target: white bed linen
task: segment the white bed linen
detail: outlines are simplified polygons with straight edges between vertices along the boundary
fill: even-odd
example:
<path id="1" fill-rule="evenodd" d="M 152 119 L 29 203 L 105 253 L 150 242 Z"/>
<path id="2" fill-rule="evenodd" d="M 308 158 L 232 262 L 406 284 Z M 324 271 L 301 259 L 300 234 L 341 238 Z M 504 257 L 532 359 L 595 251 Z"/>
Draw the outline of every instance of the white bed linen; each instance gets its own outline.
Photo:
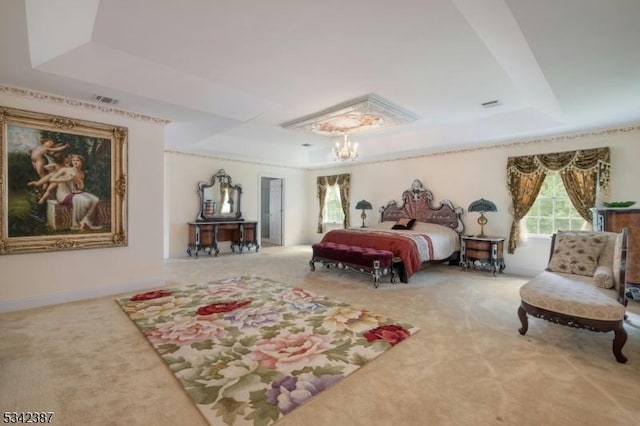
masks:
<path id="1" fill-rule="evenodd" d="M 416 243 L 421 262 L 432 260 L 441 260 L 447 258 L 460 249 L 460 237 L 458 233 L 451 228 L 436 224 L 421 222 L 416 222 L 411 230 L 396 230 L 390 229 L 396 222 L 394 221 L 377 222 L 370 230 L 373 232 L 387 232 L 405 235 L 413 239 Z M 433 249 L 433 257 L 429 254 L 428 243 L 424 236 L 427 236 L 431 241 Z M 367 227 L 362 230 L 367 230 Z"/>
<path id="2" fill-rule="evenodd" d="M 452 255 L 456 251 L 460 250 L 460 237 L 458 233 L 449 227 L 431 223 L 416 222 L 411 230 L 404 231 L 400 231 L 408 234 L 417 235 L 428 235 L 432 242 L 433 250 L 433 259 L 438 260 L 445 259 Z M 433 260 L 428 258 L 424 260 L 422 258 L 422 253 L 420 253 L 422 261 L 429 260 Z"/>

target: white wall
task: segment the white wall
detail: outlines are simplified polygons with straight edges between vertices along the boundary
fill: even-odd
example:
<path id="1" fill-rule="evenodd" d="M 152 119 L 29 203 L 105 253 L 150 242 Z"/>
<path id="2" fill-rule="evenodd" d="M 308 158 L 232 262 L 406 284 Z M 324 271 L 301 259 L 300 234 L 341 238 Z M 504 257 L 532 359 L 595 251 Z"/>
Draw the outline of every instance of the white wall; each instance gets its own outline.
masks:
<path id="1" fill-rule="evenodd" d="M 122 247 L 0 256 L 0 311 L 13 310 L 153 287 L 163 283 L 162 271 L 163 179 L 163 155 L 164 129 L 162 125 L 109 113 L 103 113 L 83 108 L 37 100 L 27 97 L 4 93 L 0 93 L 0 105 L 10 107 L 128 127 L 128 247 Z"/>
<path id="2" fill-rule="evenodd" d="M 188 228 L 187 223 L 195 221 L 199 210 L 199 198 L 197 192 L 198 181 L 207 181 L 222 168 L 231 176 L 233 184 L 241 184 L 243 188 L 241 207 L 242 217 L 246 220 L 260 220 L 260 177 L 274 177 L 284 179 L 283 198 L 284 202 L 283 233 L 283 245 L 308 244 L 307 233 L 309 225 L 306 213 L 309 209 L 306 203 L 309 188 L 305 185 L 307 172 L 301 169 L 272 166 L 254 163 L 172 152 L 165 152 L 166 179 L 165 193 L 168 218 L 167 240 L 165 253 L 167 257 L 187 257 L 186 249 L 188 244 Z M 230 251 L 228 243 L 223 243 L 219 246 L 221 253 Z"/>
<path id="3" fill-rule="evenodd" d="M 401 192 L 408 189 L 413 179 L 418 179 L 433 192 L 435 203 L 445 198 L 466 210 L 471 202 L 481 197 L 494 201 L 499 209 L 497 213 L 487 213 L 488 223 L 485 227 L 485 234 L 508 237 L 512 221 L 510 214 L 511 202 L 506 183 L 506 165 L 508 156 L 515 156 L 609 146 L 611 150 L 612 171 L 610 200 L 640 200 L 640 169 L 636 163 L 640 155 L 640 127 L 631 131 L 599 132 L 568 137 L 551 137 L 544 141 L 525 143 L 514 142 L 509 146 L 466 150 L 400 160 L 357 165 L 313 171 L 308 179 L 309 188 L 314 188 L 316 176 L 340 173 L 351 173 L 351 224 L 356 227 L 361 224 L 358 211 L 353 208 L 358 200 L 365 199 L 373 203 L 374 210 L 367 213 L 367 224 L 380 219 L 376 209 L 391 200 L 400 201 Z M 519 247 L 513 255 L 506 254 L 507 272 L 526 275 L 534 275 L 546 267 L 549 249 L 549 239 L 530 239 L 525 246 Z M 318 203 L 314 192 L 309 191 L 306 203 L 314 207 L 308 212 L 308 220 L 314 225 L 310 228 L 309 241 L 319 241 L 322 235 L 316 233 L 315 225 L 318 212 Z M 478 234 L 477 214 L 464 213 L 463 218 L 468 234 Z M 366 150 L 364 144 L 361 149 Z"/>

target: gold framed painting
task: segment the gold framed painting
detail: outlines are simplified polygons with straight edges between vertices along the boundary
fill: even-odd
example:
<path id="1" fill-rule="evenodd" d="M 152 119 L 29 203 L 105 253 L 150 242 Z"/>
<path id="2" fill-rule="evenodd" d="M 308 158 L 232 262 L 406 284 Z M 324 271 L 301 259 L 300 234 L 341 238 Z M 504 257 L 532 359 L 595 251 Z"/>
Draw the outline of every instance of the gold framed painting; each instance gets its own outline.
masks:
<path id="1" fill-rule="evenodd" d="M 127 246 L 127 144 L 128 128 L 0 106 L 0 254 L 14 254 L 35 252 Z"/>

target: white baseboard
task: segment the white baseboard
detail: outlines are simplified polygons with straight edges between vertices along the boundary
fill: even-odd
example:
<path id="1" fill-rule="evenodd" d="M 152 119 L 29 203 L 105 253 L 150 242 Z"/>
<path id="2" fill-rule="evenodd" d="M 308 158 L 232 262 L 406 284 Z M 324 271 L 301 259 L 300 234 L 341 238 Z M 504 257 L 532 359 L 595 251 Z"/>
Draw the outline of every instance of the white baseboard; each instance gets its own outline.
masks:
<path id="1" fill-rule="evenodd" d="M 140 282 L 111 287 L 107 287 L 85 290 L 70 291 L 22 298 L 19 299 L 5 300 L 0 301 L 0 313 L 16 311 L 51 305 L 66 303 L 81 300 L 91 299 L 101 297 L 155 288 L 164 287 L 164 282 L 160 280 L 155 281 L 150 281 Z"/>

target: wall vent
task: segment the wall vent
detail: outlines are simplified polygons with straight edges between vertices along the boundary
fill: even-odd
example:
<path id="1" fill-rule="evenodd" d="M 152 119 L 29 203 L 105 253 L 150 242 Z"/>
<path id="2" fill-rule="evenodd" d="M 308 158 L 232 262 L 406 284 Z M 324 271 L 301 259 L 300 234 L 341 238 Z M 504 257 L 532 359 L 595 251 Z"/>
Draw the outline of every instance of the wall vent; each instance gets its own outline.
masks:
<path id="1" fill-rule="evenodd" d="M 501 104 L 499 100 L 494 100 L 486 102 L 485 102 L 480 105 L 484 108 L 488 108 L 497 106 Z"/>
<path id="2" fill-rule="evenodd" d="M 99 95 L 93 95 L 92 99 L 100 103 L 110 104 L 111 105 L 116 105 L 119 101 L 117 99 L 105 96 Z"/>

